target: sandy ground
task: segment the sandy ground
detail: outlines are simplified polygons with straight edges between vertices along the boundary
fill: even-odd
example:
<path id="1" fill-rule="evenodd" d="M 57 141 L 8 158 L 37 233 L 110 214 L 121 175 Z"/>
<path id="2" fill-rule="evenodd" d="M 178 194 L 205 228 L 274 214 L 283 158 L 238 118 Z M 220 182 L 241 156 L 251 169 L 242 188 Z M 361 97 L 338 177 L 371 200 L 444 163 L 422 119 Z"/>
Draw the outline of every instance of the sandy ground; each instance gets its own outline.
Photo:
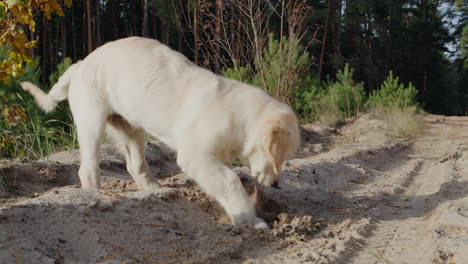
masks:
<path id="1" fill-rule="evenodd" d="M 288 162 L 284 167 L 279 189 L 262 192 L 262 202 L 257 214 L 267 220 L 273 229 L 264 231 L 245 227 L 231 227 L 218 205 L 204 195 L 196 185 L 180 173 L 175 163 L 175 154 L 160 145 L 151 144 L 147 154 L 151 169 L 165 188 L 156 193 L 137 191 L 126 171 L 122 158 L 108 147 L 104 148 L 101 165 L 104 183 L 101 192 L 81 190 L 76 173 L 79 163 L 77 151 L 56 153 L 46 161 L 0 160 L 0 172 L 4 181 L 0 196 L 0 263 L 289 263 L 468 263 L 468 117 L 424 116 L 425 133 L 409 143 L 385 137 L 386 125 L 366 115 L 350 125 L 334 130 L 319 124 L 308 125 L 303 128 L 303 146 L 297 158 Z M 246 189 L 250 190 L 253 184 L 245 167 L 234 168 L 244 180 Z"/>

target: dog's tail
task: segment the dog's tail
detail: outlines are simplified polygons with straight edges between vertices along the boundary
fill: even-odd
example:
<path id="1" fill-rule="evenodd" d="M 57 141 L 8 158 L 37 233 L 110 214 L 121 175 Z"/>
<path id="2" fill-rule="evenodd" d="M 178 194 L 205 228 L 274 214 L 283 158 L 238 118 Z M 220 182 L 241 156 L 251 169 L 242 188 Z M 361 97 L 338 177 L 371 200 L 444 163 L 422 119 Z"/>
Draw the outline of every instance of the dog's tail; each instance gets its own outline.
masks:
<path id="1" fill-rule="evenodd" d="M 59 79 L 57 83 L 52 87 L 48 94 L 44 93 L 41 89 L 32 83 L 27 81 L 20 83 L 21 87 L 33 95 L 40 108 L 46 112 L 50 112 L 55 109 L 58 103 L 63 100 L 67 99 L 68 95 L 69 88 L 72 76 L 76 71 L 81 61 L 78 62 L 70 66 L 65 72 Z"/>

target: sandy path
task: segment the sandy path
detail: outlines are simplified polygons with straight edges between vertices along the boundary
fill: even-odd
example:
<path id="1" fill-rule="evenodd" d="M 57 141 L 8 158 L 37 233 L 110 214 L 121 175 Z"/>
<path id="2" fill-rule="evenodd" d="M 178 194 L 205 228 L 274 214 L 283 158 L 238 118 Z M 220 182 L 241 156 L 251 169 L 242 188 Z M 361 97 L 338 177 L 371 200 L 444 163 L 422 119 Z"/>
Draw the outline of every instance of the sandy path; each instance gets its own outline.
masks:
<path id="1" fill-rule="evenodd" d="M 13 195 L 0 194 L 0 263 L 274 263 L 464 263 L 468 262 L 468 117 L 425 116 L 425 133 L 413 142 L 399 142 L 384 136 L 385 125 L 366 116 L 340 132 L 349 140 L 334 145 L 331 130 L 311 125 L 300 157 L 288 162 L 284 167 L 279 189 L 264 193 L 263 206 L 257 213 L 271 224 L 273 230 L 261 231 L 226 224 L 226 218 L 219 206 L 204 195 L 199 188 L 178 171 L 172 154 L 158 147 L 147 153 L 151 169 L 165 187 L 177 188 L 177 196 L 169 196 L 163 193 L 136 192 L 121 157 L 106 149 L 101 166 L 105 183 L 102 191 L 98 193 L 78 189 L 76 172 L 78 156 L 76 151 L 60 153 L 51 157 L 51 161 L 34 162 L 24 161 L 0 161 L 0 172 L 15 178 L 17 192 Z M 252 185 L 247 176 L 246 187 Z M 243 175 L 245 168 L 236 168 Z"/>
<path id="2" fill-rule="evenodd" d="M 418 138 L 410 150 L 407 157 L 407 163 L 417 161 L 417 165 L 404 183 L 400 185 L 401 190 L 392 202 L 379 205 L 373 214 L 374 225 L 373 229 L 363 241 L 365 245 L 354 259 L 353 263 L 468 263 L 468 143 L 468 118 L 455 118 L 431 116 L 426 118 L 427 129 L 425 135 Z"/>

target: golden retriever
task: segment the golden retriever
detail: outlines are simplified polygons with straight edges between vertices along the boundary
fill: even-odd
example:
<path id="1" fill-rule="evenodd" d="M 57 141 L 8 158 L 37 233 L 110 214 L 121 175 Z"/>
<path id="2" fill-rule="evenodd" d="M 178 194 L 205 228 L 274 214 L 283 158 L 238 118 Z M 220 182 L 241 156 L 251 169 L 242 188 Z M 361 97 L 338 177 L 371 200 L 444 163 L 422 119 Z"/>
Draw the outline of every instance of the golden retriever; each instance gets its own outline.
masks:
<path id="1" fill-rule="evenodd" d="M 261 228 L 269 227 L 264 221 L 256 216 L 255 209 L 238 177 L 229 167 L 235 159 L 239 159 L 248 166 L 259 184 L 268 187 L 277 184 L 283 162 L 293 156 L 300 143 L 298 122 L 290 107 L 274 99 L 258 88 L 233 80 L 224 78 L 197 66 L 181 54 L 155 40 L 137 37 L 132 37 L 107 43 L 93 52 L 83 60 L 71 66 L 47 94 L 29 82 L 21 82 L 22 87 L 33 95 L 41 108 L 47 111 L 53 110 L 59 101 L 68 99 L 77 129 L 80 146 L 81 162 L 79 173 L 82 188 L 96 189 L 100 188 L 99 173 L 100 143 L 106 130 L 114 140 L 125 157 L 128 171 L 140 189 L 159 189 L 159 185 L 151 176 L 144 155 L 146 144 L 145 132 L 155 136 L 178 152 L 177 162 L 186 175 L 197 182 L 205 192 L 219 202 L 228 214 L 235 226 L 245 224 Z"/>

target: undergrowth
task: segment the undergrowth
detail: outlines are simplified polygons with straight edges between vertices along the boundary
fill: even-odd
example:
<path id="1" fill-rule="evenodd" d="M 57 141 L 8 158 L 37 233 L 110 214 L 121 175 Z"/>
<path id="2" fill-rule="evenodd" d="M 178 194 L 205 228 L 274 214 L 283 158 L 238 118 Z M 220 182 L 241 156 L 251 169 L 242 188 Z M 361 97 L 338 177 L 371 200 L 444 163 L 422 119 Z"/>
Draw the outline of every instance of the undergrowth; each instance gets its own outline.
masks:
<path id="1" fill-rule="evenodd" d="M 370 95 L 368 103 L 370 112 L 377 118 L 382 120 L 388 124 L 389 130 L 386 132 L 391 136 L 401 138 L 410 138 L 422 132 L 422 123 L 419 116 L 421 110 L 417 102 L 417 94 L 418 92 L 414 86 L 410 83 L 405 88 L 405 85 L 399 82 L 399 78 L 394 76 L 392 71 L 390 71 L 386 79 L 380 87 L 380 89 L 375 91 Z"/>
<path id="2" fill-rule="evenodd" d="M 36 67 L 27 66 L 23 75 L 17 78 L 12 78 L 7 84 L 0 84 L 0 157 L 4 157 L 8 158 L 17 157 L 33 159 L 38 159 L 46 157 L 56 151 L 73 149 L 77 148 L 76 131 L 72 124 L 72 120 L 69 106 L 65 103 L 59 104 L 58 109 L 52 113 L 47 114 L 39 110 L 32 96 L 19 87 L 18 83 L 24 80 L 32 81 L 34 83 L 39 84 L 40 69 Z M 57 67 L 57 71 L 49 77 L 52 86 L 71 64 L 71 60 L 67 58 Z"/>

